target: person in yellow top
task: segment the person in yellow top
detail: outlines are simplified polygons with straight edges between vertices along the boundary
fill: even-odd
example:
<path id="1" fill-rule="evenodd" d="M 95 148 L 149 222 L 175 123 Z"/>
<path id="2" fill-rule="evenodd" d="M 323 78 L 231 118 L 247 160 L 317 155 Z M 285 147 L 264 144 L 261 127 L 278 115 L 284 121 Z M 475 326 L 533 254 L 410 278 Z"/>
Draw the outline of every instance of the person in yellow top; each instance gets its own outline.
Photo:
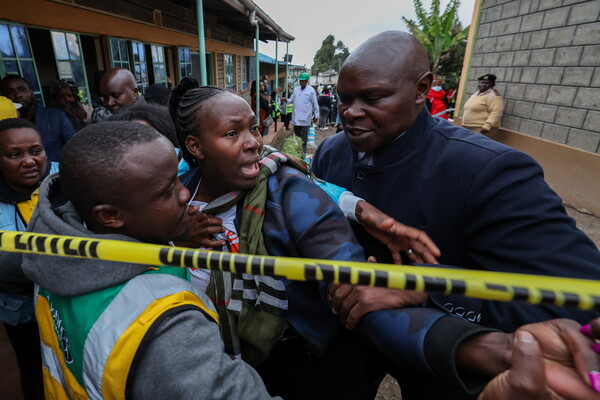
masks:
<path id="1" fill-rule="evenodd" d="M 0 230 L 25 231 L 38 202 L 38 189 L 41 181 L 50 174 L 58 171 L 58 164 L 48 161 L 39 131 L 31 122 L 20 118 L 9 118 L 0 121 Z M 42 363 L 38 325 L 34 316 L 33 283 L 23 280 L 17 284 L 8 292 L 0 292 L 0 321 L 4 323 L 4 327 L 15 354 L 19 369 L 22 392 L 25 400 L 44 400 L 42 373 Z M 5 274 L 9 271 L 3 270 L 0 279 L 9 279 Z"/>
<path id="2" fill-rule="evenodd" d="M 19 103 L 14 103 L 6 97 L 0 95 L 0 120 L 11 118 L 18 118 L 19 115 L 17 110 L 21 108 L 22 105 Z"/>
<path id="3" fill-rule="evenodd" d="M 495 128 L 500 127 L 500 122 L 504 108 L 503 98 L 498 91 L 494 89 L 496 76 L 492 74 L 487 74 L 478 78 L 478 89 L 467 101 L 464 106 L 464 112 L 462 122 L 462 126 L 475 132 L 484 134 L 488 134 Z"/>

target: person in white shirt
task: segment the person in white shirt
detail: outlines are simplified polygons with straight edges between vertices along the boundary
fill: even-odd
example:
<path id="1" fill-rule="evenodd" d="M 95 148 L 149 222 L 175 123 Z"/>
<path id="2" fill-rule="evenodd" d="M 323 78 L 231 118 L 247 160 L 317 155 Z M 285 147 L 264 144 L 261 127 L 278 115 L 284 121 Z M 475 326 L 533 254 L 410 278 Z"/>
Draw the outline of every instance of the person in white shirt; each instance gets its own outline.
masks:
<path id="1" fill-rule="evenodd" d="M 312 121 L 316 122 L 319 114 L 319 109 L 316 92 L 312 87 L 307 84 L 310 77 L 309 73 L 302 73 L 299 77 L 299 81 L 300 85 L 295 88 L 291 97 L 286 101 L 290 104 L 293 104 L 292 121 L 294 128 L 294 134 L 302 138 L 304 153 L 306 150 L 308 135 L 308 131 Z"/>

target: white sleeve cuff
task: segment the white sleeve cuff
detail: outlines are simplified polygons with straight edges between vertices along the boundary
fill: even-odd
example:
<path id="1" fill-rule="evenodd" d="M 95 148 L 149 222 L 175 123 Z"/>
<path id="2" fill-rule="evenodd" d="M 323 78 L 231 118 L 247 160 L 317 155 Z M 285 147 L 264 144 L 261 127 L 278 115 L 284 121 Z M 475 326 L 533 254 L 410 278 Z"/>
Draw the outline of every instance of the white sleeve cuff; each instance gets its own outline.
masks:
<path id="1" fill-rule="evenodd" d="M 363 199 L 354 195 L 352 192 L 346 191 L 339 196 L 338 205 L 343 212 L 345 217 L 356 222 L 359 222 L 356 216 L 356 204 Z"/>

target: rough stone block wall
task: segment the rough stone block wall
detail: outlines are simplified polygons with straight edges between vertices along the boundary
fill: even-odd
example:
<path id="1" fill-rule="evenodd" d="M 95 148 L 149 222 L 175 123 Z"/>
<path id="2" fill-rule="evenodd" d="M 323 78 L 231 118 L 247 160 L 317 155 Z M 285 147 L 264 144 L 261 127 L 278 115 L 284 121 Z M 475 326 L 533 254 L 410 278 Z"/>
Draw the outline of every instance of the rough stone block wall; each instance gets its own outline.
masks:
<path id="1" fill-rule="evenodd" d="M 502 122 L 504 128 L 543 138 L 600 154 L 600 0 L 485 0 L 482 5 L 477 36 L 472 55 L 465 100 L 477 89 L 477 77 L 491 72 L 497 76 L 496 89 L 504 96 L 506 109 Z"/>

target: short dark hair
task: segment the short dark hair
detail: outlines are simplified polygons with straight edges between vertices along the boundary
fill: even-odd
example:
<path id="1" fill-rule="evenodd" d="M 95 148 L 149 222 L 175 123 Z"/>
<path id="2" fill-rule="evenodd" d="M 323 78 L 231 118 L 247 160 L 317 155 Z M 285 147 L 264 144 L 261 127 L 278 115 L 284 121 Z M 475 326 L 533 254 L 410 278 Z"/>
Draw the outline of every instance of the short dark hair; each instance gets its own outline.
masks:
<path id="1" fill-rule="evenodd" d="M 5 94 L 5 85 L 14 80 L 20 80 L 24 81 L 27 85 L 29 89 L 31 89 L 31 85 L 30 84 L 26 79 L 19 75 L 14 74 L 10 74 L 1 79 L 0 82 L 0 91 Z"/>
<path id="2" fill-rule="evenodd" d="M 166 137 L 176 148 L 180 147 L 173 121 L 166 107 L 154 104 L 147 104 L 143 105 L 135 105 L 131 107 L 128 107 L 110 117 L 105 121 L 129 121 L 140 120 L 145 121 L 160 133 Z"/>
<path id="3" fill-rule="evenodd" d="M 155 130 L 143 124 L 126 121 L 117 121 L 107 122 L 103 121 L 86 127 L 77 133 L 63 148 L 60 158 L 60 186 L 67 198 L 71 201 L 82 216 L 89 217 L 94 206 L 100 204 L 118 202 L 119 196 L 126 196 L 126 194 L 115 193 L 114 185 L 121 175 L 123 164 L 133 146 L 139 144 L 148 143 L 163 137 Z"/>
<path id="4" fill-rule="evenodd" d="M 158 104 L 163 106 L 167 106 L 170 95 L 170 90 L 164 84 L 154 84 L 149 86 L 144 93 L 144 98 L 147 103 Z"/>
<path id="5" fill-rule="evenodd" d="M 29 128 L 34 130 L 39 133 L 38 129 L 34 124 L 27 120 L 20 118 L 9 118 L 0 121 L 0 134 L 8 130 L 12 129 Z"/>
<path id="6" fill-rule="evenodd" d="M 197 115 L 207 100 L 219 94 L 230 93 L 225 90 L 214 86 L 200 86 L 196 79 L 188 77 L 184 77 L 176 88 L 173 89 L 169 102 L 169 110 L 175 126 L 179 143 L 180 143 L 183 156 L 190 166 L 197 166 L 196 158 L 186 149 L 185 142 L 188 136 L 200 137 L 201 133 L 200 126 L 200 122 L 197 118 Z"/>

